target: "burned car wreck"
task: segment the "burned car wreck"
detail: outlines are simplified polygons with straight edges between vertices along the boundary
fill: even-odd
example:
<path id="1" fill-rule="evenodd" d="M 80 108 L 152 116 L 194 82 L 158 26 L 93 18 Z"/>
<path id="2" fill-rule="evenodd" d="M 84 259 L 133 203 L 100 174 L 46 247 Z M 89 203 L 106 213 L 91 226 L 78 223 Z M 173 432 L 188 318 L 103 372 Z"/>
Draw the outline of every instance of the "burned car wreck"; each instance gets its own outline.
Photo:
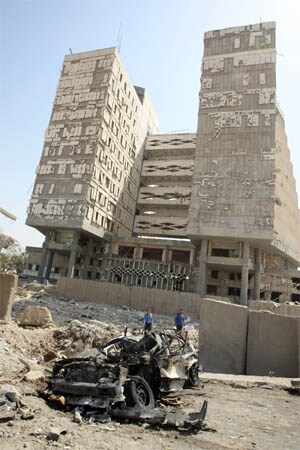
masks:
<path id="1" fill-rule="evenodd" d="M 177 391 L 185 387 L 192 387 L 198 385 L 198 361 L 197 354 L 192 344 L 188 343 L 187 334 L 177 334 L 173 332 L 154 331 L 137 336 L 125 334 L 112 340 L 99 348 L 94 348 L 69 358 L 57 360 L 54 366 L 52 375 L 48 381 L 48 388 L 54 398 L 58 396 L 63 396 L 65 405 L 74 406 L 82 406 L 86 408 L 95 408 L 112 417 L 116 417 L 148 421 L 152 423 L 182 423 L 182 426 L 199 427 L 204 419 L 207 405 L 205 401 L 199 414 L 194 412 L 192 416 L 183 414 L 180 420 L 172 418 L 172 413 L 167 411 L 154 410 L 157 400 L 172 392 Z"/>

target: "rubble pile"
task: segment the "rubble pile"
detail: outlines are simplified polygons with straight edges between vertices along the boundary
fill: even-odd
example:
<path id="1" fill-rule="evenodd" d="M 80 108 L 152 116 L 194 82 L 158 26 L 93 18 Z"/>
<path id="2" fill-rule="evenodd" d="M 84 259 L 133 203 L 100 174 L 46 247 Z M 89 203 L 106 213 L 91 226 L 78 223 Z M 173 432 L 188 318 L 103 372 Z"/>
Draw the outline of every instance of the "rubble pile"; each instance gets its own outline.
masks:
<path id="1" fill-rule="evenodd" d="M 100 346 L 105 342 L 121 333 L 121 330 L 118 326 L 110 325 L 95 320 L 86 323 L 82 323 L 78 320 L 74 320 L 66 327 L 55 329 L 53 335 L 58 347 L 68 356 L 86 349 Z"/>
<path id="2" fill-rule="evenodd" d="M 0 382 L 17 381 L 21 379 L 24 375 L 24 370 L 30 370 L 33 366 L 37 366 L 44 362 L 44 354 L 52 348 L 55 348 L 55 342 L 53 338 L 53 330 L 37 328 L 35 329 L 26 329 L 18 326 L 16 322 L 11 321 L 6 323 L 2 323 L 0 327 Z"/>
<path id="3" fill-rule="evenodd" d="M 48 308 L 44 307 L 36 306 L 29 306 L 21 315 L 18 320 L 19 325 L 24 327 L 28 326 L 35 327 L 45 327 L 49 326 L 53 324 L 52 315 Z"/>

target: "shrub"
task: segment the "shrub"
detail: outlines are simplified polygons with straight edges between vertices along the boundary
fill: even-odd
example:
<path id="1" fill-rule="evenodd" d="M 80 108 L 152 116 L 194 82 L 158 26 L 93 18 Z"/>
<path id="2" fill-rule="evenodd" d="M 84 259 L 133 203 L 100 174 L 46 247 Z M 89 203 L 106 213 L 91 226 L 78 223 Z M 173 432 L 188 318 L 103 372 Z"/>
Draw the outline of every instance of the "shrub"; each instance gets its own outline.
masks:
<path id="1" fill-rule="evenodd" d="M 25 265 L 26 259 L 26 254 L 22 250 L 19 244 L 12 239 L 6 236 L 2 235 L 0 237 L 0 241 L 2 244 L 5 243 L 0 250 L 0 272 L 15 272 L 19 275 L 23 270 Z"/>

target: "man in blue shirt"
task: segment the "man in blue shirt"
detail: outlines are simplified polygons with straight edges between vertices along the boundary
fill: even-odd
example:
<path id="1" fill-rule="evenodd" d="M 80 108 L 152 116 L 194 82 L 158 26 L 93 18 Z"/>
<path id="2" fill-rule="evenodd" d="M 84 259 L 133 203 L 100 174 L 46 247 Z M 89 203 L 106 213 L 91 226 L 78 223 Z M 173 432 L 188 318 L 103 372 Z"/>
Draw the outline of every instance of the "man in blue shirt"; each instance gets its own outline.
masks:
<path id="1" fill-rule="evenodd" d="M 148 307 L 147 311 L 144 316 L 144 334 L 147 331 L 151 331 L 152 327 L 153 319 L 152 314 L 150 309 Z"/>
<path id="2" fill-rule="evenodd" d="M 180 311 L 176 314 L 174 322 L 175 322 L 177 332 L 180 332 L 182 329 L 184 325 L 185 319 L 185 315 L 184 317 L 183 311 L 181 308 Z"/>

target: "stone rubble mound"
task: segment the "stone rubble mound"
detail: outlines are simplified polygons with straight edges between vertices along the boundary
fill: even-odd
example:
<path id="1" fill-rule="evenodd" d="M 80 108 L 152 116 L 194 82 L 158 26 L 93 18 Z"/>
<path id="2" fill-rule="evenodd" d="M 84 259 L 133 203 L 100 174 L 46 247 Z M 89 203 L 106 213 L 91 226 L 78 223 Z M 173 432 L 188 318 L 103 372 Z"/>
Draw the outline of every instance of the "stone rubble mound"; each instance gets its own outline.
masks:
<path id="1" fill-rule="evenodd" d="M 82 323 L 78 320 L 72 320 L 68 326 L 62 329 L 56 329 L 54 332 L 54 338 L 62 351 L 68 356 L 72 355 L 73 353 L 80 352 L 85 349 L 97 347 L 112 339 L 121 333 L 120 328 L 111 324 L 107 324 L 94 320 L 86 323 Z"/>

